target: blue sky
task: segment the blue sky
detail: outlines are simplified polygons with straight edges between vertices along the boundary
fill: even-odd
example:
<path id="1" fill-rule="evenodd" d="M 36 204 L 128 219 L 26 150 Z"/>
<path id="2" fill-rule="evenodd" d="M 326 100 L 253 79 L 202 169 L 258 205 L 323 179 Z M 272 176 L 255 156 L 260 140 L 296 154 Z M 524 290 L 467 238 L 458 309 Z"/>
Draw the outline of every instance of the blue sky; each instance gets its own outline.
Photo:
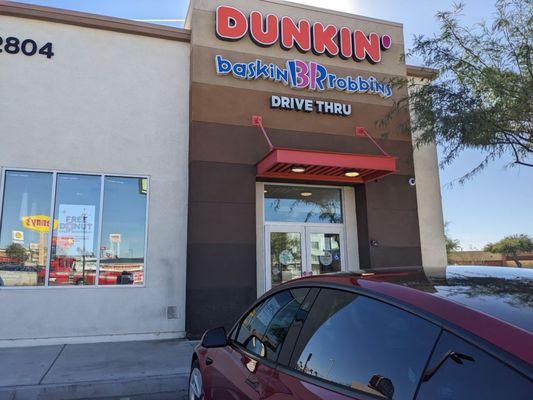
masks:
<path id="1" fill-rule="evenodd" d="M 497 240 L 506 235 L 517 233 L 527 233 L 533 236 L 533 168 L 505 168 L 506 160 L 496 162 L 463 186 L 449 184 L 467 172 L 481 160 L 482 156 L 474 152 L 463 153 L 452 165 L 441 170 L 441 180 L 445 221 L 449 222 L 448 230 L 451 237 L 459 239 L 464 250 L 482 247 L 488 242 Z M 294 0 L 294 1 L 322 7 L 326 4 L 329 8 L 403 23 L 406 47 L 410 47 L 413 35 L 418 34 L 430 35 L 439 29 L 433 17 L 438 10 L 450 10 L 454 0 L 383 0 L 379 1 L 357 0 Z M 188 0 L 23 0 L 25 2 L 132 19 L 181 19 L 185 17 L 188 5 Z M 483 19 L 490 20 L 494 11 L 493 0 L 465 0 L 464 22 L 468 24 L 476 23 Z M 179 22 L 165 22 L 169 25 L 181 26 Z M 408 62 L 416 64 L 419 60 L 412 59 Z"/>

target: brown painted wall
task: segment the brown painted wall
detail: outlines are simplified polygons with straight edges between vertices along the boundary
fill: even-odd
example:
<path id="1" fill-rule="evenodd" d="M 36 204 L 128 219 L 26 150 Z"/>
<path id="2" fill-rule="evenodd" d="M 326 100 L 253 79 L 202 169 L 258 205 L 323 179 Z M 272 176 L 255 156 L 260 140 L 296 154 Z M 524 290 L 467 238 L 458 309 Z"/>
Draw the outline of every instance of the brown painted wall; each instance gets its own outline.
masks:
<path id="1" fill-rule="evenodd" d="M 408 115 L 397 116 L 386 129 L 377 124 L 390 112 L 393 99 L 383 99 L 375 95 L 352 95 L 335 92 L 312 93 L 292 90 L 276 83 L 265 81 L 248 82 L 229 77 L 220 77 L 215 74 L 214 55 L 220 54 L 234 61 L 247 62 L 258 58 L 281 65 L 287 58 L 316 59 L 336 73 L 367 76 L 374 75 L 380 80 L 406 74 L 405 65 L 397 59 L 403 51 L 403 33 L 400 25 L 377 22 L 357 17 L 315 11 L 297 6 L 291 7 L 268 2 L 233 0 L 223 2 L 244 10 L 261 9 L 268 6 L 269 11 L 281 15 L 301 16 L 316 21 L 359 27 L 393 35 L 394 48 L 385 54 L 383 63 L 375 65 L 298 53 L 294 51 L 285 52 L 276 45 L 267 49 L 256 46 L 247 38 L 235 43 L 222 42 L 214 36 L 214 9 L 221 3 L 214 0 L 198 0 L 192 2 L 189 19 L 191 26 L 191 56 L 189 197 L 187 297 L 187 329 L 189 336 L 196 337 L 208 328 L 222 325 L 229 327 L 235 319 L 256 297 L 256 201 L 255 196 L 256 164 L 269 150 L 258 128 L 251 126 L 251 115 L 260 114 L 274 146 L 303 149 L 374 154 L 380 153 L 368 140 L 354 137 L 355 126 L 364 126 L 386 151 L 398 157 L 398 173 L 356 188 L 356 201 L 360 263 L 362 268 L 411 265 L 421 265 L 416 196 L 416 190 L 408 184 L 408 178 L 414 176 L 411 137 L 399 129 L 400 124 L 408 121 Z M 340 101 L 352 104 L 353 115 L 346 117 L 269 109 L 269 96 L 284 94 L 299 97 Z M 377 247 L 370 246 L 371 239 L 380 243 Z M 395 100 L 406 93 L 399 92 L 394 95 Z"/>

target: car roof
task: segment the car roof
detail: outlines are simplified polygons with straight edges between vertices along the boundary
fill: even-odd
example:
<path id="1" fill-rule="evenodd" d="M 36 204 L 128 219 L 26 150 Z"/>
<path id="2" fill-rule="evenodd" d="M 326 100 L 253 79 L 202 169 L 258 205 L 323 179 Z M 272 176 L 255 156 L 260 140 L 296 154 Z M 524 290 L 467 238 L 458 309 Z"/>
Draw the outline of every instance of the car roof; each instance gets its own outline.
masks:
<path id="1" fill-rule="evenodd" d="M 360 273 L 345 273 L 318 275 L 301 278 L 291 282 L 303 282 L 324 285 L 342 286 L 360 289 L 390 298 L 394 301 L 406 304 L 454 325 L 473 334 L 533 365 L 533 280 L 522 276 L 518 279 L 508 279 L 489 273 L 479 276 L 461 272 L 460 267 L 448 267 L 445 274 L 434 276 L 427 273 L 421 268 L 395 268 L 364 271 Z M 463 272 L 469 272 L 466 267 Z"/>

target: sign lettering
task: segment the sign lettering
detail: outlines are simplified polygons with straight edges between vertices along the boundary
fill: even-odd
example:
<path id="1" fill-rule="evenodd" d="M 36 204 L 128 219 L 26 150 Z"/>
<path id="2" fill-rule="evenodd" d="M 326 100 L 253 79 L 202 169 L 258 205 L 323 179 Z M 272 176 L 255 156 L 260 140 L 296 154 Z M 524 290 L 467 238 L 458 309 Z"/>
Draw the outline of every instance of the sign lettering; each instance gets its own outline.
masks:
<path id="1" fill-rule="evenodd" d="M 282 96 L 276 96 L 274 95 L 270 97 L 270 107 L 274 109 L 280 109 L 309 112 L 309 113 L 314 111 L 318 113 L 341 116 L 350 116 L 352 113 L 352 106 L 349 104 L 328 101 L 314 100 L 301 98 Z"/>
<path id="2" fill-rule="evenodd" d="M 307 89 L 311 91 L 318 91 L 335 90 L 347 93 L 361 93 L 376 94 L 384 98 L 392 96 L 392 85 L 381 82 L 373 76 L 366 78 L 359 76 L 340 76 L 329 72 L 327 68 L 321 64 L 314 62 L 306 62 L 299 60 L 288 60 L 283 68 L 272 63 L 266 64 L 261 60 L 257 59 L 247 63 L 235 63 L 216 54 L 215 59 L 216 73 L 221 76 L 230 75 L 237 79 L 252 80 L 262 79 L 280 83 L 295 89 Z"/>
<path id="3" fill-rule="evenodd" d="M 21 225 L 22 223 L 23 228 L 37 232 L 44 233 L 49 232 L 50 228 L 50 217 L 46 215 L 34 215 L 30 216 L 23 216 L 21 220 Z M 57 227 L 57 220 L 54 220 L 54 229 L 58 228 Z"/>
<path id="4" fill-rule="evenodd" d="M 9 36 L 4 39 L 1 35 L 0 37 L 0 53 L 10 54 L 13 55 L 21 53 L 27 56 L 33 56 L 37 54 L 45 56 L 48 60 L 54 56 L 53 48 L 52 50 L 53 44 L 50 42 L 48 42 L 42 46 L 38 45 L 36 41 L 32 39 L 20 39 L 13 36 Z"/>
<path id="5" fill-rule="evenodd" d="M 330 57 L 338 57 L 360 61 L 366 60 L 373 64 L 381 62 L 382 58 L 382 52 L 392 48 L 392 39 L 390 35 L 379 35 L 373 32 L 367 34 L 360 30 L 351 30 L 345 27 L 338 28 L 332 24 L 326 25 L 319 22 L 311 23 L 305 19 L 294 20 L 290 17 L 286 16 L 279 17 L 273 14 L 264 15 L 257 11 L 251 12 L 248 18 L 241 10 L 230 6 L 222 5 L 216 9 L 216 34 L 219 39 L 229 41 L 238 41 L 248 34 L 253 42 L 262 47 L 268 47 L 278 43 L 285 51 L 295 48 L 304 53 L 311 51 L 317 55 L 325 54 Z"/>

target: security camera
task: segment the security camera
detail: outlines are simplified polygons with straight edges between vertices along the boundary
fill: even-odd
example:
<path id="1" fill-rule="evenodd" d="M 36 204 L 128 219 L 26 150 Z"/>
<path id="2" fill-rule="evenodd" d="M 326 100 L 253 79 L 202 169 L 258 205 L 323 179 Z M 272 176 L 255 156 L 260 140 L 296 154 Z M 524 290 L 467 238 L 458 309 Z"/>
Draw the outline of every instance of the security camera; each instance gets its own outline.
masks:
<path id="1" fill-rule="evenodd" d="M 412 178 L 409 178 L 408 182 L 410 186 L 414 186 L 416 185 L 416 181 L 414 177 L 410 177 Z"/>

